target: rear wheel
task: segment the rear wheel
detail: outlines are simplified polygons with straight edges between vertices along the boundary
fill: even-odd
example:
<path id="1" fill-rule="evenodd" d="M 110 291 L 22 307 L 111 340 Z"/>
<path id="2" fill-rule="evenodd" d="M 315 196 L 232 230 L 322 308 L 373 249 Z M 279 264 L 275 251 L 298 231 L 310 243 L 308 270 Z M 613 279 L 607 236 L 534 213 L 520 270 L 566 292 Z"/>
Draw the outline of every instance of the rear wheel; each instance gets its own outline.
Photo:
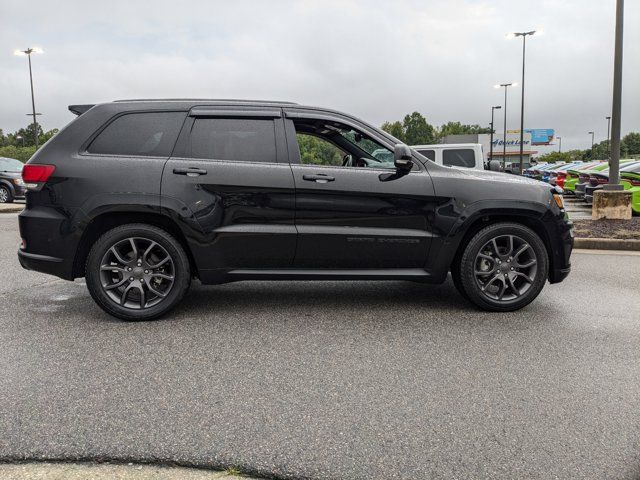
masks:
<path id="1" fill-rule="evenodd" d="M 0 185 L 0 203 L 12 203 L 14 199 L 10 189 L 5 185 Z"/>
<path id="2" fill-rule="evenodd" d="M 543 242 L 535 232 L 523 225 L 511 223 L 498 223 L 486 227 L 473 236 L 466 246 L 459 262 L 455 267 L 456 271 L 453 275 L 456 286 L 466 298 L 484 310 L 495 311 L 513 311 L 523 307 L 535 299 L 544 286 L 548 273 L 548 255 Z"/>
<path id="3" fill-rule="evenodd" d="M 90 251 L 86 267 L 86 282 L 90 293 L 99 306 L 108 313 L 121 319 L 133 321 L 154 319 L 168 312 L 182 299 L 190 284 L 190 268 L 188 259 L 180 243 L 167 232 L 159 228 L 143 224 L 129 224 L 112 229 L 99 238 Z"/>

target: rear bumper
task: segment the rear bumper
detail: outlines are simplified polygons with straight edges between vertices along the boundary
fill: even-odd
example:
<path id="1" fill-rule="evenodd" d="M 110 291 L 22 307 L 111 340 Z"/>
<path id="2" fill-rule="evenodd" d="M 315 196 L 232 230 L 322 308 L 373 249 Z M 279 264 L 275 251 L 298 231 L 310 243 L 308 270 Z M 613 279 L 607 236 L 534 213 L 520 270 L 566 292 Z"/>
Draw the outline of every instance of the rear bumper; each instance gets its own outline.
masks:
<path id="1" fill-rule="evenodd" d="M 23 268 L 53 275 L 68 280 L 73 280 L 73 262 L 77 245 L 76 237 L 69 227 L 70 223 L 66 215 L 54 208 L 48 207 L 31 207 L 27 206 L 18 217 L 21 238 L 23 239 L 23 245 L 18 252 L 19 262 Z"/>
<path id="2" fill-rule="evenodd" d="M 18 250 L 18 258 L 20 263 L 23 268 L 57 276 L 62 278 L 66 278 L 66 271 L 64 263 L 64 259 L 56 257 L 49 256 L 31 253 L 28 253 L 22 250 Z"/>

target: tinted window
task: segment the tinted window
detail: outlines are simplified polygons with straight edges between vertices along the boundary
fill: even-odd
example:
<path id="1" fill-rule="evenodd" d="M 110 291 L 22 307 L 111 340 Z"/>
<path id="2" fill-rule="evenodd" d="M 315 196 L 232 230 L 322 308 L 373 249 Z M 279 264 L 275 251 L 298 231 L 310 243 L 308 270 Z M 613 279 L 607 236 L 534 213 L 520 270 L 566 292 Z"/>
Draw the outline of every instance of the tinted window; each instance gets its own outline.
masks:
<path id="1" fill-rule="evenodd" d="M 197 118 L 192 128 L 190 140 L 190 157 L 223 160 L 262 162 L 276 162 L 275 124 L 273 120 L 252 119 Z"/>
<path id="2" fill-rule="evenodd" d="M 418 152 L 429 159 L 433 161 L 435 161 L 435 150 L 418 150 Z"/>
<path id="3" fill-rule="evenodd" d="M 122 115 L 110 123 L 97 137 L 91 144 L 87 150 L 91 153 L 117 155 L 144 156 L 157 156 L 168 157 L 171 153 L 186 114 L 182 112 L 151 112 L 149 113 L 135 113 Z"/>
<path id="4" fill-rule="evenodd" d="M 473 168 L 475 167 L 475 155 L 473 149 L 446 149 L 442 151 L 443 155 L 443 165 L 450 166 L 455 166 Z"/>

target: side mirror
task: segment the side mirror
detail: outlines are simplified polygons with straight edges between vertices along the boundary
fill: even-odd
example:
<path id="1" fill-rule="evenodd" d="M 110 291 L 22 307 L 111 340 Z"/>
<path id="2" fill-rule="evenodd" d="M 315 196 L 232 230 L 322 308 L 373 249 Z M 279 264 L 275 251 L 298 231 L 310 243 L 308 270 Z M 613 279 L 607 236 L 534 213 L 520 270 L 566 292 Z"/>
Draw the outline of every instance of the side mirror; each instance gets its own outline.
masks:
<path id="1" fill-rule="evenodd" d="M 403 171 L 409 171 L 413 166 L 411 150 L 407 145 L 403 144 L 396 144 L 394 148 L 394 164 L 397 169 Z"/>

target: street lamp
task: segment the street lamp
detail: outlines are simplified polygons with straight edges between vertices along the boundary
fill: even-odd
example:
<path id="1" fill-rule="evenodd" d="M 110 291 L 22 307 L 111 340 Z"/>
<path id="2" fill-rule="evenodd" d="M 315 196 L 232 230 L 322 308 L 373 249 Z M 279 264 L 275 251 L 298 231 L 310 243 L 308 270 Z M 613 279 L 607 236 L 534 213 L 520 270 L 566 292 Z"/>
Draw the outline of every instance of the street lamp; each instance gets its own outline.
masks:
<path id="1" fill-rule="evenodd" d="M 504 127 L 503 148 L 503 167 L 505 166 L 506 158 L 506 144 L 507 122 L 507 88 L 511 86 L 517 86 L 517 82 L 512 82 L 508 83 L 497 84 L 493 87 L 497 89 L 504 87 L 504 122 L 503 129 Z"/>
<path id="2" fill-rule="evenodd" d="M 526 43 L 526 37 L 529 36 L 538 35 L 542 34 L 542 29 L 523 32 L 514 32 L 507 34 L 507 38 L 522 37 L 523 41 L 522 46 L 522 76 L 521 80 L 522 84 L 521 91 L 521 104 L 520 139 L 520 173 L 523 169 L 523 146 L 524 124 L 524 110 L 525 76 L 525 65 Z"/>
<path id="3" fill-rule="evenodd" d="M 562 137 L 560 136 L 555 137 L 559 140 L 559 146 L 558 153 L 561 153 L 561 149 Z"/>
<path id="4" fill-rule="evenodd" d="M 492 106 L 491 109 L 491 123 L 490 142 L 490 146 L 489 161 L 493 160 L 492 155 L 493 157 L 493 146 L 494 124 L 494 111 L 503 107 L 499 106 Z"/>
<path id="5" fill-rule="evenodd" d="M 16 140 L 22 140 L 22 147 L 26 146 L 25 145 L 24 141 L 24 137 L 20 135 L 15 136 Z"/>
<path id="6" fill-rule="evenodd" d="M 32 106 L 32 112 L 34 128 L 34 136 L 36 151 L 38 147 L 38 128 L 36 114 L 34 95 L 33 82 L 32 74 L 31 55 L 33 53 L 43 53 L 42 49 L 38 47 L 31 47 L 24 50 L 15 50 L 14 54 L 18 56 L 27 56 L 28 58 L 29 71 L 31 92 Z"/>
<path id="7" fill-rule="evenodd" d="M 592 160 L 595 159 L 594 150 L 594 133 L 595 132 L 591 131 L 587 133 L 591 135 L 591 146 Z"/>
<path id="8" fill-rule="evenodd" d="M 608 117 L 605 117 L 608 123 L 607 130 L 607 158 L 609 161 L 611 157 L 611 153 L 610 146 L 611 148 L 610 139 L 610 132 L 611 116 L 606 116 Z"/>

